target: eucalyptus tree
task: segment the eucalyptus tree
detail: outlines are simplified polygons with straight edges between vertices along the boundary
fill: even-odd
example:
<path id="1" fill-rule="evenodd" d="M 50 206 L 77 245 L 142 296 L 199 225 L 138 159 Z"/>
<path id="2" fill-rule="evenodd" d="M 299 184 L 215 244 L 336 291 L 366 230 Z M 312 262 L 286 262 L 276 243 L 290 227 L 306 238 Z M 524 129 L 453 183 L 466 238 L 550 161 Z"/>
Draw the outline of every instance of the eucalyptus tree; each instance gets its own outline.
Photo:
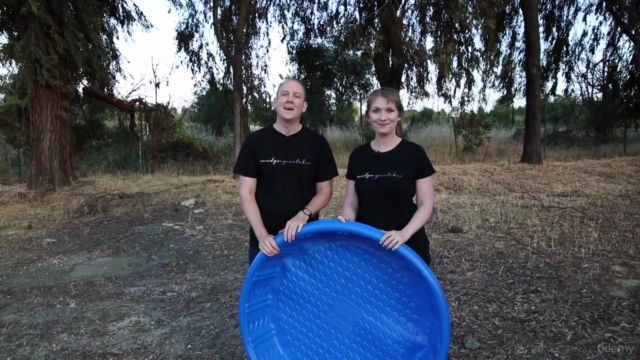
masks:
<path id="1" fill-rule="evenodd" d="M 584 13 L 591 21 L 585 21 L 586 25 L 573 45 L 574 62 L 579 69 L 577 84 L 573 87 L 585 106 L 589 108 L 582 130 L 592 133 L 596 146 L 607 141 L 616 129 L 623 128 L 626 133 L 632 124 L 638 129 L 640 118 L 640 3 L 636 0 L 585 0 Z"/>
<path id="2" fill-rule="evenodd" d="M 185 61 L 194 75 L 209 79 L 219 73 L 216 59 L 220 58 L 224 65 L 221 82 L 229 84 L 232 89 L 232 95 L 234 126 L 234 148 L 236 157 L 245 138 L 249 134 L 248 111 L 247 105 L 255 94 L 261 93 L 265 86 L 265 78 L 268 68 L 266 58 L 270 46 L 269 35 L 269 11 L 272 7 L 272 0 L 170 0 L 173 9 L 177 10 L 181 19 L 176 28 L 177 51 L 186 57 Z M 211 47 L 209 35 L 212 31 L 217 46 Z M 217 48 L 217 53 L 211 50 Z"/>
<path id="3" fill-rule="evenodd" d="M 419 98 L 429 97 L 428 87 L 431 75 L 429 65 L 435 65 L 435 78 L 437 93 L 451 103 L 457 94 L 458 88 L 462 90 L 462 104 L 466 102 L 471 96 L 475 81 L 473 74 L 480 66 L 480 55 L 474 40 L 473 3 L 461 0 L 436 1 L 418 0 L 350 0 L 346 1 L 328 0 L 312 0 L 292 2 L 281 0 L 278 7 L 279 22 L 283 28 L 287 44 L 292 50 L 300 44 L 324 39 L 338 32 L 343 39 L 342 44 L 366 53 L 373 61 L 374 75 L 379 85 L 405 91 Z M 402 128 L 399 124 L 397 131 L 402 136 Z"/>
<path id="4" fill-rule="evenodd" d="M 640 62 L 640 2 L 637 0 L 596 0 L 591 2 L 588 9 L 599 15 L 606 11 L 610 16 L 609 21 L 623 34 L 624 34 L 631 43 L 631 50 L 634 55 L 634 61 Z"/>
<path id="5" fill-rule="evenodd" d="M 210 127 L 214 135 L 218 137 L 224 136 L 227 131 L 233 129 L 232 92 L 225 84 L 218 84 L 215 79 L 211 79 L 206 86 L 196 92 L 194 101 L 191 106 L 192 114 L 192 121 Z"/>
<path id="6" fill-rule="evenodd" d="M 351 46 L 342 37 L 340 32 L 334 32 L 330 37 L 312 42 L 305 42 L 297 43 L 295 47 L 290 47 L 290 58 L 295 68 L 294 75 L 305 83 L 307 87 L 307 101 L 309 105 L 304 116 L 307 124 L 316 129 L 330 125 L 348 125 L 355 120 L 354 111 L 354 103 L 362 102 L 372 89 L 373 62 L 367 53 Z"/>
<path id="7" fill-rule="evenodd" d="M 579 0 L 480 0 L 476 6 L 476 14 L 481 24 L 484 52 L 483 63 L 485 68 L 482 73 L 485 81 L 503 93 L 503 101 L 510 102 L 519 94 L 525 93 L 526 107 L 524 141 L 521 163 L 542 164 L 541 116 L 543 92 L 547 96 L 556 92 L 560 73 L 564 76 L 566 82 L 571 83 L 575 68 L 570 56 L 571 32 L 582 13 L 582 7 Z"/>
<path id="8" fill-rule="evenodd" d="M 117 74 L 121 73 L 120 55 L 115 42 L 122 30 L 129 35 L 136 24 L 147 30 L 151 25 L 137 6 L 128 0 L 4 0 L 0 8 L 0 36 L 6 38 L 6 42 L 0 46 L 0 63 L 16 72 L 18 81 L 24 84 L 30 124 L 31 174 L 29 186 L 36 189 L 53 189 L 71 183 L 74 178 L 70 120 L 70 106 L 72 99 L 76 97 L 78 86 L 82 84 L 108 91 L 112 89 Z"/>

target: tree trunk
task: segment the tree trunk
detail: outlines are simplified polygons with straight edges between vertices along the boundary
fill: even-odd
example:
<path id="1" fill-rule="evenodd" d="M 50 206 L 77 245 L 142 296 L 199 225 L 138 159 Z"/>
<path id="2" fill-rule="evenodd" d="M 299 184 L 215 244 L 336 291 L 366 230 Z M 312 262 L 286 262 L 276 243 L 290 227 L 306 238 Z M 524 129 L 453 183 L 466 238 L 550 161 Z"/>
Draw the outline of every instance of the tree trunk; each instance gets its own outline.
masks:
<path id="1" fill-rule="evenodd" d="M 225 132 L 225 125 L 227 125 L 225 121 L 224 122 L 225 119 L 223 115 L 221 115 L 212 121 L 214 121 L 213 128 L 214 131 L 214 135 L 219 138 L 223 136 Z M 233 105 L 233 100 L 232 103 Z"/>
<path id="2" fill-rule="evenodd" d="M 238 76 L 242 77 L 242 70 L 234 71 L 233 107 L 234 127 L 234 155 L 236 159 L 247 135 L 248 122 L 246 120 L 244 108 L 244 102 L 243 100 L 244 96 L 242 80 L 240 80 L 240 85 L 236 85 L 236 74 L 241 74 Z"/>
<path id="3" fill-rule="evenodd" d="M 539 0 L 520 0 L 520 4 L 524 20 L 525 58 L 526 90 L 526 108 L 524 138 L 523 151 L 521 158 L 521 163 L 538 164 L 543 164 L 542 151 L 541 124 L 541 77 L 540 54 L 539 12 L 538 12 Z"/>
<path id="4" fill-rule="evenodd" d="M 373 59 L 376 78 L 381 87 L 388 87 L 400 91 L 402 88 L 403 75 L 407 60 L 404 49 L 403 26 L 404 28 L 403 16 L 398 16 L 399 2 L 392 2 L 377 0 L 377 11 L 380 23 Z M 404 136 L 402 121 L 399 121 L 396 127 L 396 134 L 401 137 Z"/>
<path id="5" fill-rule="evenodd" d="M 70 124 L 64 107 L 67 101 L 63 90 L 36 84 L 29 99 L 30 114 L 31 170 L 31 177 L 29 183 L 29 189 L 46 191 L 55 190 L 62 186 L 69 185 L 75 179 L 72 161 L 71 130 Z"/>
<path id="6" fill-rule="evenodd" d="M 233 73 L 233 105 L 234 127 L 234 150 L 235 158 L 237 158 L 243 143 L 249 131 L 247 112 L 245 111 L 244 96 L 244 55 L 246 46 L 245 37 L 245 30 L 248 18 L 249 4 L 248 0 L 239 1 L 238 19 L 236 24 L 231 68 Z"/>
<path id="7" fill-rule="evenodd" d="M 231 1 L 232 13 L 235 13 L 233 7 L 238 5 L 238 15 L 234 31 L 233 47 L 226 46 L 218 16 L 218 12 L 220 5 L 220 0 L 214 0 L 212 4 L 213 26 L 215 35 L 221 50 L 222 50 L 226 63 L 232 74 L 232 84 L 233 88 L 232 92 L 234 131 L 234 153 L 236 160 L 243 143 L 249 131 L 248 118 L 244 103 L 244 57 L 246 45 L 245 38 L 245 30 L 249 14 L 249 0 Z"/>

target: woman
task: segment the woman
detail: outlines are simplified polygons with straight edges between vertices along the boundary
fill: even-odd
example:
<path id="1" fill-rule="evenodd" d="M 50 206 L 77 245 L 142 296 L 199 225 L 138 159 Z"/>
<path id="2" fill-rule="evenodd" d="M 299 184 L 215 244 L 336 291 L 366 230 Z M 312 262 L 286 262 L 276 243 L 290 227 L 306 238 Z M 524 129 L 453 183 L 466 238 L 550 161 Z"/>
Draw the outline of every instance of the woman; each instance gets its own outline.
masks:
<path id="1" fill-rule="evenodd" d="M 386 231 L 380 242 L 386 249 L 396 250 L 403 244 L 407 244 L 430 266 L 429 240 L 424 227 L 432 214 L 435 199 L 434 182 L 435 170 L 424 149 L 419 145 L 395 135 L 395 127 L 405 113 L 397 91 L 389 88 L 382 88 L 372 92 L 367 101 L 366 118 L 371 124 L 375 132 L 374 140 L 357 148 L 350 154 L 347 172 L 347 192 L 342 213 L 338 218 L 343 222 L 356 221 Z"/>

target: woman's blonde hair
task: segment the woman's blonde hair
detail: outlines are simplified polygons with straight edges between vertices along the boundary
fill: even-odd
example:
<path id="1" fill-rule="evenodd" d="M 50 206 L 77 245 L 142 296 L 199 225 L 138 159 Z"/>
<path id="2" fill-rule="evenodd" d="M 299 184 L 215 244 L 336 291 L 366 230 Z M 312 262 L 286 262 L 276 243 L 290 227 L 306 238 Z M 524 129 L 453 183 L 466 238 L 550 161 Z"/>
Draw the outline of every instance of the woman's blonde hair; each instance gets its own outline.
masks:
<path id="1" fill-rule="evenodd" d="M 367 100 L 367 108 L 365 114 L 366 117 L 369 118 L 369 114 L 372 104 L 376 99 L 381 97 L 394 104 L 401 118 L 404 114 L 404 108 L 399 95 L 399 91 L 392 88 L 383 87 L 373 91 L 369 96 Z"/>

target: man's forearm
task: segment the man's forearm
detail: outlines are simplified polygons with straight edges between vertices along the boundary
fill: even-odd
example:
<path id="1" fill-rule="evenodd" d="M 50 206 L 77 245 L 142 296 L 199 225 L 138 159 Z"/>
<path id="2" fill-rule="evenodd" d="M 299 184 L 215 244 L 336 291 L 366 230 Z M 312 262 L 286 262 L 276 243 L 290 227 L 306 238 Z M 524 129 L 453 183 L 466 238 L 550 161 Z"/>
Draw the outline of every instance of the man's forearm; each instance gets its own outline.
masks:
<path id="1" fill-rule="evenodd" d="M 325 208 L 330 201 L 332 193 L 332 188 L 326 189 L 326 188 L 317 192 L 315 196 L 314 196 L 306 207 L 312 211 L 313 215 L 317 215 L 321 210 Z"/>
<path id="2" fill-rule="evenodd" d="M 241 199 L 241 205 L 244 212 L 249 222 L 255 233 L 258 238 L 264 236 L 268 234 L 261 217 L 261 215 L 255 199 L 253 196 L 243 196 Z"/>

